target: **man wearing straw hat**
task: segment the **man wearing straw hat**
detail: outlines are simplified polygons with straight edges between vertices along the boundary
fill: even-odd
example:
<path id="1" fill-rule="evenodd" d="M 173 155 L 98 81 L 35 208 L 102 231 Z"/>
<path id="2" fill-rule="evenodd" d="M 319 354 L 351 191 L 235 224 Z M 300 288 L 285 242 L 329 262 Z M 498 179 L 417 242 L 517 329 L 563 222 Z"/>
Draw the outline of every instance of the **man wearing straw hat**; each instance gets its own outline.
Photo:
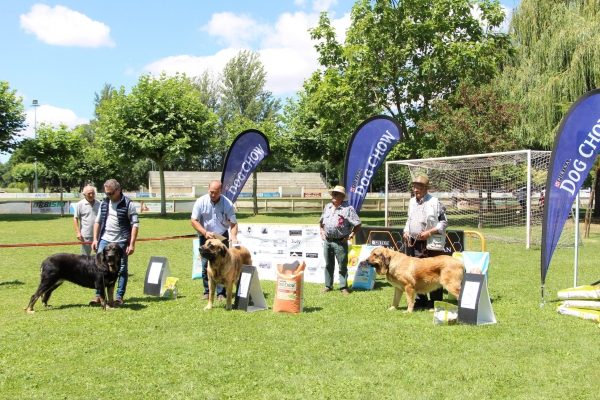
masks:
<path id="1" fill-rule="evenodd" d="M 408 209 L 408 218 L 403 233 L 405 243 L 406 255 L 421 258 L 436 256 L 443 254 L 443 251 L 428 250 L 427 245 L 427 240 L 433 235 L 445 232 L 448 225 L 445 207 L 437 198 L 428 193 L 429 186 L 429 182 L 428 178 L 422 175 L 418 175 L 412 182 L 413 189 L 415 196 L 410 199 Z M 432 308 L 434 300 L 443 300 L 443 289 L 441 288 L 429 293 L 430 300 L 428 303 L 427 295 L 419 294 L 414 305 L 421 308 Z M 428 223 L 428 218 L 435 222 L 435 227 Z"/>
<path id="2" fill-rule="evenodd" d="M 347 283 L 348 269 L 347 271 L 348 257 L 348 243 L 353 237 L 362 224 L 354 208 L 346 201 L 348 198 L 344 187 L 338 185 L 331 190 L 332 202 L 326 205 L 321 216 L 319 221 L 321 238 L 324 242 L 324 255 L 326 264 L 325 273 L 325 287 L 321 290 L 322 294 L 333 290 L 333 279 L 335 267 L 335 260 L 337 259 L 339 270 L 339 283 L 341 293 L 345 295 L 349 294 Z"/>

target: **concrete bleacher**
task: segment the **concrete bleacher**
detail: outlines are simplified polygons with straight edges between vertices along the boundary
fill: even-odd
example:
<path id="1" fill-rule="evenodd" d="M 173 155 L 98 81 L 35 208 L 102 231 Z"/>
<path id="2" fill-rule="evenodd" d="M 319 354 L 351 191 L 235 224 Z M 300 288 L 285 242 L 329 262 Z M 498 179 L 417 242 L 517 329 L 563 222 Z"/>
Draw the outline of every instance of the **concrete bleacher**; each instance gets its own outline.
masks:
<path id="1" fill-rule="evenodd" d="M 266 172 L 259 172 L 257 175 L 257 189 L 262 192 L 275 192 L 282 188 L 304 188 L 304 190 L 324 191 L 328 189 L 326 184 L 320 173 Z M 197 172 L 175 171 L 164 171 L 165 183 L 165 191 L 168 193 L 191 193 L 194 187 L 206 187 L 211 180 L 221 180 L 221 172 Z M 149 191 L 157 193 L 160 192 L 160 180 L 158 171 L 149 171 Z M 243 189 L 243 192 L 252 191 L 253 183 L 252 174 L 248 179 Z"/>

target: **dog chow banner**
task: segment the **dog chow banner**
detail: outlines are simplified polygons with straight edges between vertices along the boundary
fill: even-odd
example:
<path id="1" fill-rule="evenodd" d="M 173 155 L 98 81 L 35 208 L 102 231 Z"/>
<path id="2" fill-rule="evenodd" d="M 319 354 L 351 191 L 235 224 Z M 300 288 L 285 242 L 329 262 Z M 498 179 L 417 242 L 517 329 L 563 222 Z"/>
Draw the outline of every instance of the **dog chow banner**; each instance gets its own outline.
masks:
<path id="1" fill-rule="evenodd" d="M 230 147 L 224 163 L 221 179 L 223 190 L 223 195 L 229 199 L 232 203 L 236 201 L 246 182 L 259 163 L 270 153 L 270 147 L 267 137 L 261 132 L 257 130 L 251 129 L 239 134 L 233 142 Z"/>
<path id="2" fill-rule="evenodd" d="M 541 271 L 542 297 L 549 264 L 566 221 L 572 209 L 573 204 L 582 185 L 593 165 L 600 148 L 600 89 L 596 89 L 585 94 L 575 101 L 563 118 L 557 132 L 551 157 L 546 184 L 546 196 L 543 214 L 542 230 Z"/>
<path id="3" fill-rule="evenodd" d="M 343 182 L 349 197 L 348 201 L 358 213 L 369 190 L 372 180 L 391 149 L 395 144 L 402 140 L 402 134 L 400 124 L 393 118 L 388 116 L 380 115 L 368 119 L 361 123 L 352 135 L 346 152 Z"/>

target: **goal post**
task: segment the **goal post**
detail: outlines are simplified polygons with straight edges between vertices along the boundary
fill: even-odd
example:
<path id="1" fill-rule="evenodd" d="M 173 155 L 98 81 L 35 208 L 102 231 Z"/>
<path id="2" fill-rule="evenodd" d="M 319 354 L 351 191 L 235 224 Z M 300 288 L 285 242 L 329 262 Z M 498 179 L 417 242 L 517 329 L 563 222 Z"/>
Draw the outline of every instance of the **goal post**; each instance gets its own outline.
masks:
<path id="1" fill-rule="evenodd" d="M 532 244 L 541 244 L 541 231 L 543 211 L 545 200 L 545 187 L 551 151 L 519 150 L 515 151 L 437 158 L 395 161 L 387 161 L 385 172 L 385 217 L 386 225 L 392 227 L 402 227 L 406 223 L 408 202 L 412 194 L 411 181 L 419 174 L 425 174 L 429 180 L 429 193 L 439 198 L 446 207 L 449 224 L 449 229 L 464 230 L 477 230 L 488 240 L 524 243 L 528 250 Z M 563 247 L 574 246 L 575 221 L 572 212 L 561 235 L 558 245 Z"/>

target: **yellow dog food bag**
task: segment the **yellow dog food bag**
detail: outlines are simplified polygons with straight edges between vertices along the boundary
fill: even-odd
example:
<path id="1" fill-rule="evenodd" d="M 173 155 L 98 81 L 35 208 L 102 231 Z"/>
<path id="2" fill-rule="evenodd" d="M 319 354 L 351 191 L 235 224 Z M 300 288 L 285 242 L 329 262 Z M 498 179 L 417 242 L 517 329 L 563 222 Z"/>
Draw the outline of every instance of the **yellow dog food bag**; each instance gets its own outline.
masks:
<path id="1" fill-rule="evenodd" d="M 277 284 L 273 310 L 275 312 L 299 313 L 303 311 L 303 302 L 304 298 L 303 294 L 304 284 L 304 270 L 306 266 L 305 262 L 294 261 L 293 263 L 278 264 L 277 277 Z"/>
<path id="2" fill-rule="evenodd" d="M 162 296 L 163 298 L 172 299 L 176 299 L 178 291 L 177 284 L 179 280 L 178 278 L 172 277 L 167 277 L 165 284 L 163 288 Z"/>

